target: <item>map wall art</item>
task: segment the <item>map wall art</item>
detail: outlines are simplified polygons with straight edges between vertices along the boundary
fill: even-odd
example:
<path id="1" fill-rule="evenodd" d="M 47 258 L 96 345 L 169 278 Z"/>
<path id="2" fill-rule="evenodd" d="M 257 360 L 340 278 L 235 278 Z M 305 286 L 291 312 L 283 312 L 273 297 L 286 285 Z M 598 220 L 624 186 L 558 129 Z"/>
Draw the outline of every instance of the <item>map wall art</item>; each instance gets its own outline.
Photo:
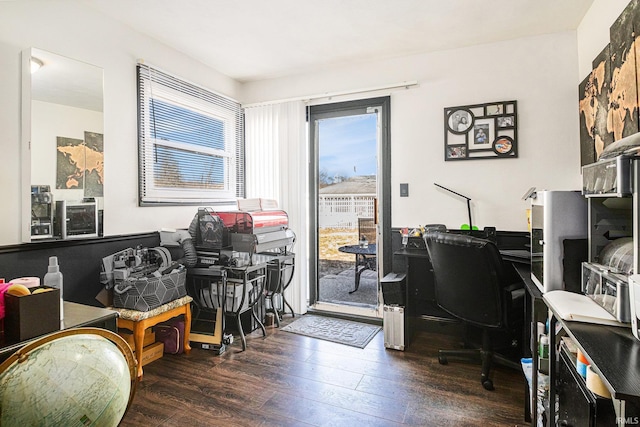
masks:
<path id="1" fill-rule="evenodd" d="M 84 140 L 57 136 L 56 146 L 57 160 L 56 189 L 84 189 L 84 197 L 103 197 L 104 167 L 104 154 L 103 135 L 95 132 L 84 132 Z"/>
<path id="2" fill-rule="evenodd" d="M 606 147 L 616 141 L 639 131 L 639 120 L 638 99 L 640 75 L 637 70 L 640 63 L 640 1 L 632 0 L 616 20 L 610 28 L 610 42 L 593 61 L 592 70 L 579 86 L 580 142 L 582 166 L 595 162 Z"/>

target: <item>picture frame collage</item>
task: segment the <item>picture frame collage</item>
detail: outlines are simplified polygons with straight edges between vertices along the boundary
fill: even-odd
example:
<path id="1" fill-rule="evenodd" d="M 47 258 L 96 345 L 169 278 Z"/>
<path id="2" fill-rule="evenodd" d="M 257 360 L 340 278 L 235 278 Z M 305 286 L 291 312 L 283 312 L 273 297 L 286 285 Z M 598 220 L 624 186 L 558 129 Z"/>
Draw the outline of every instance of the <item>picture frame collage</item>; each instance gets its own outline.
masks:
<path id="1" fill-rule="evenodd" d="M 450 161 L 495 158 L 517 158 L 517 101 L 514 100 L 444 108 L 445 150 L 445 161 Z"/>

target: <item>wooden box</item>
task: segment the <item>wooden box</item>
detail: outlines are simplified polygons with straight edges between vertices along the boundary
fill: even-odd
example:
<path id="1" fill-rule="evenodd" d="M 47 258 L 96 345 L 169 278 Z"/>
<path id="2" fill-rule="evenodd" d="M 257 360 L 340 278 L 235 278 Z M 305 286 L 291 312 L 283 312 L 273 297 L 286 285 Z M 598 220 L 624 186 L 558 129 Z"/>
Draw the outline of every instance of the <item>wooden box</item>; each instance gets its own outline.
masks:
<path id="1" fill-rule="evenodd" d="M 142 367 L 162 357 L 164 352 L 164 343 L 158 342 L 144 348 L 142 356 Z"/>
<path id="2" fill-rule="evenodd" d="M 118 334 L 124 339 L 135 353 L 135 346 L 134 342 L 133 333 L 127 329 L 118 328 Z M 144 340 L 143 343 L 143 347 L 146 347 L 154 343 L 156 339 L 154 330 L 150 327 L 145 330 Z"/>

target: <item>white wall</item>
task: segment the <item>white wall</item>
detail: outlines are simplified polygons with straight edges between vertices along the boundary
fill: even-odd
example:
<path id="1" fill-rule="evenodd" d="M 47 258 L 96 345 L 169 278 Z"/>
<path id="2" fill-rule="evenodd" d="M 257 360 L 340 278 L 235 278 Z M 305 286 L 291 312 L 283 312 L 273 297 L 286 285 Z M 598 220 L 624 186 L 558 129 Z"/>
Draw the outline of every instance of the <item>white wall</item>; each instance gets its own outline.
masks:
<path id="1" fill-rule="evenodd" d="M 578 31 L 548 35 L 462 49 L 320 70 L 315 73 L 240 85 L 233 80 L 84 6 L 69 2 L 24 0 L 0 3 L 0 151 L 4 160 L 0 173 L 0 198 L 3 202 L 0 224 L 0 245 L 19 243 L 20 239 L 19 149 L 20 145 L 20 51 L 30 47 L 36 47 L 103 67 L 105 82 L 105 233 L 112 235 L 156 230 L 161 227 L 185 227 L 192 218 L 195 208 L 185 207 L 141 208 L 137 206 L 137 150 L 135 64 L 138 58 L 199 84 L 247 103 L 374 86 L 406 80 L 419 80 L 419 88 L 394 92 L 392 96 L 392 152 L 393 226 L 400 226 L 442 222 L 454 228 L 467 221 L 464 202 L 433 187 L 434 181 L 472 197 L 474 222 L 480 226 L 492 225 L 505 230 L 526 230 L 525 210 L 528 204 L 519 199 L 530 186 L 549 189 L 580 188 L 577 98 L 577 85 L 590 69 L 591 61 L 609 41 L 608 29 L 628 2 L 624 0 L 595 0 Z M 519 159 L 443 162 L 443 107 L 513 99 L 519 102 Z M 400 182 L 410 183 L 410 198 L 398 198 Z"/>
<path id="2" fill-rule="evenodd" d="M 80 201 L 84 196 L 84 189 L 72 189 L 56 190 L 57 164 L 57 136 L 84 140 L 84 131 L 103 133 L 103 113 L 99 112 L 40 101 L 32 101 L 32 122 L 38 124 L 33 126 L 33 130 L 31 138 L 31 183 L 35 185 L 49 185 L 52 191 L 55 200 L 69 200 Z M 101 208 L 102 197 L 98 201 Z"/>
<path id="3" fill-rule="evenodd" d="M 396 91 L 391 94 L 392 197 L 392 225 L 396 227 L 443 223 L 453 229 L 468 221 L 465 201 L 434 186 L 436 182 L 472 198 L 473 224 L 480 226 L 495 226 L 501 230 L 527 230 L 526 213 L 529 203 L 521 200 L 521 196 L 532 186 L 542 189 L 580 189 L 580 174 L 577 96 L 577 52 L 575 32 L 565 32 L 486 45 L 361 64 L 292 77 L 245 84 L 242 89 L 242 100 L 247 103 L 376 86 L 405 81 L 418 80 L 418 88 Z M 443 108 L 448 107 L 515 99 L 518 103 L 518 141 L 519 159 L 491 159 L 445 162 Z M 399 198 L 399 183 L 409 183 L 409 198 Z"/>
<path id="4" fill-rule="evenodd" d="M 629 0 L 595 0 L 577 29 L 578 45 L 579 76 L 581 81 L 591 72 L 593 59 L 606 47 L 610 40 L 610 28 L 620 14 L 629 3 Z"/>
<path id="5" fill-rule="evenodd" d="M 104 71 L 104 120 L 105 168 L 104 233 L 110 235 L 155 231 L 163 227 L 187 227 L 196 211 L 196 207 L 184 207 L 142 208 L 137 206 L 138 171 L 137 144 L 136 77 L 135 66 L 138 59 L 220 93 L 237 99 L 239 83 L 160 43 L 144 36 L 76 2 L 21 0 L 0 3 L 0 122 L 0 147 L 3 163 L 0 173 L 0 200 L 4 201 L 0 219 L 0 245 L 20 243 L 20 187 L 19 176 L 21 83 L 20 54 L 24 49 L 35 47 L 102 67 Z"/>

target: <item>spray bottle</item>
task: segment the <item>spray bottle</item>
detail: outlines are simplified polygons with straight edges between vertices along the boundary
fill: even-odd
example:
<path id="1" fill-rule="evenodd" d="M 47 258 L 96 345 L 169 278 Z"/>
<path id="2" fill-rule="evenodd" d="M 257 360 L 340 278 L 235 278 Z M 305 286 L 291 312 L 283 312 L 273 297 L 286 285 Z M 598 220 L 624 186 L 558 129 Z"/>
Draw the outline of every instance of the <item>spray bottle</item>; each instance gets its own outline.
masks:
<path id="1" fill-rule="evenodd" d="M 45 275 L 43 281 L 45 286 L 51 287 L 59 289 L 60 297 L 60 320 L 63 320 L 64 317 L 63 312 L 63 276 L 59 269 L 58 260 L 56 256 L 50 256 L 49 259 L 48 271 Z"/>

